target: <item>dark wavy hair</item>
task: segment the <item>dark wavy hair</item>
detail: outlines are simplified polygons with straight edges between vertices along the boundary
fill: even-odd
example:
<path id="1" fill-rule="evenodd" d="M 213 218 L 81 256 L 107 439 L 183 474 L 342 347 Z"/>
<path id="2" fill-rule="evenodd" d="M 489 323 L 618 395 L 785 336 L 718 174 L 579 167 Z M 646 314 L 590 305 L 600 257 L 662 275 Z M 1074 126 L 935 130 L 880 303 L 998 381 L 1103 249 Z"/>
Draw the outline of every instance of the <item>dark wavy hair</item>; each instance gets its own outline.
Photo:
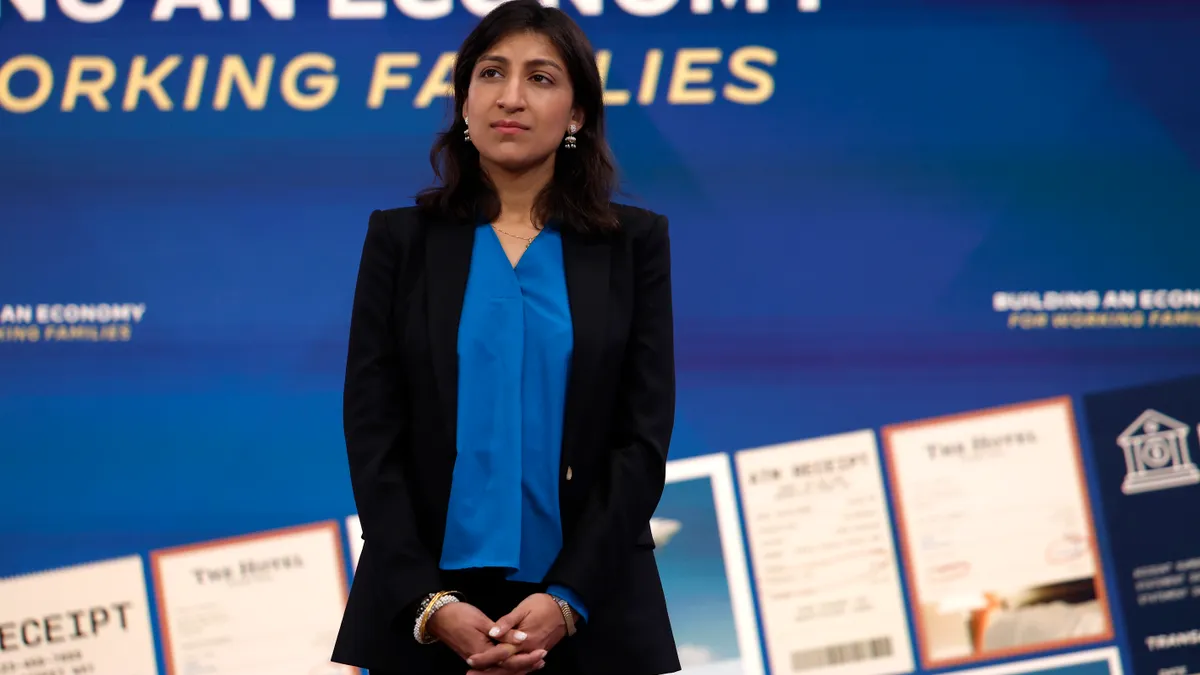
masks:
<path id="1" fill-rule="evenodd" d="M 474 223 L 498 218 L 501 206 L 494 187 L 480 166 L 478 150 L 464 138 L 465 123 L 462 110 L 477 59 L 498 42 L 513 33 L 534 32 L 546 37 L 560 52 L 574 89 L 574 105 L 583 110 L 584 118 L 574 150 L 558 147 L 553 177 L 535 201 L 534 222 L 547 223 L 554 221 L 583 232 L 614 231 L 619 225 L 610 202 L 616 186 L 616 168 L 606 139 L 602 84 L 592 46 L 579 26 L 560 9 L 542 6 L 537 0 L 509 0 L 489 12 L 460 45 L 453 75 L 454 99 L 453 118 L 448 128 L 438 134 L 429 155 L 436 182 L 416 196 L 416 205 L 425 213 L 453 222 Z"/>

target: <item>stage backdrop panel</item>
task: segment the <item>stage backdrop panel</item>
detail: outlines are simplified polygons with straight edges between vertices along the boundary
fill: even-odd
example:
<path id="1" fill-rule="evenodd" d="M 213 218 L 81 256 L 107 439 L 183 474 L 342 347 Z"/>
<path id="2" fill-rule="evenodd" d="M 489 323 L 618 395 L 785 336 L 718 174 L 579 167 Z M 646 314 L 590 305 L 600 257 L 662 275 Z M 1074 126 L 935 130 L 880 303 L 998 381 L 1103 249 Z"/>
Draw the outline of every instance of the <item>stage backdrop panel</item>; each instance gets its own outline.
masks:
<path id="1" fill-rule="evenodd" d="M 924 667 L 965 662 L 1096 642 L 1113 636 L 1104 583 L 1070 399 L 1056 398 L 889 426 L 883 430 L 918 639 Z"/>
<path id="2" fill-rule="evenodd" d="M 152 561 L 168 675 L 187 675 L 198 672 L 225 675 L 359 675 L 359 670 L 330 663 L 329 657 L 347 594 L 344 559 L 340 531 L 333 521 L 197 544 L 152 552 Z"/>
<path id="3" fill-rule="evenodd" d="M 903 593 L 874 430 L 862 430 L 839 435 L 740 451 L 735 456 L 753 568 L 771 672 L 852 675 L 892 675 L 911 672 L 914 665 Z"/>
<path id="4" fill-rule="evenodd" d="M 729 455 L 715 454 L 667 462 L 666 486 L 651 524 L 656 546 L 655 553 L 684 673 L 698 675 L 764 675 L 765 671 L 738 506 Z"/>
<path id="5" fill-rule="evenodd" d="M 87 675 L 159 675 L 142 558 L 135 555 L 20 576 L 0 579 L 0 672 L 4 675 Z"/>
<path id="6" fill-rule="evenodd" d="M 1200 205 L 1200 3 L 1027 0 L 567 0 L 558 2 L 588 32 L 605 82 L 608 132 L 621 174 L 621 200 L 670 217 L 678 393 L 672 462 L 1060 396 L 1074 397 L 1200 373 L 1200 293 L 1194 263 Z M 341 390 L 355 274 L 370 211 L 405 205 L 430 181 L 428 146 L 452 115 L 447 84 L 456 47 L 494 0 L 0 0 L 0 477 L 0 576 L 11 576 L 335 519 L 354 512 L 341 428 Z M 1100 527 L 1094 583 L 1131 574 Z M 1102 632 L 1124 647 L 1145 639 L 1143 628 L 1126 631 L 1121 611 Z M 723 608 L 706 627 L 688 611 L 678 618 L 688 636 L 731 625 Z M 1162 517 L 1145 523 L 1147 537 L 1169 538 L 1179 523 Z M 928 613 L 906 593 L 908 621 L 919 637 Z M 893 514 L 911 517 L 913 495 L 900 481 Z M 1084 467 L 1112 451 L 1112 434 L 1093 450 L 1084 438 Z M 1055 468 L 1053 489 L 1075 495 L 1078 477 Z M 1013 485 L 1051 485 L 1046 473 L 1031 466 Z M 927 590 L 917 566 L 900 569 L 905 588 Z M 963 650 L 962 621 L 934 629 Z M 674 517 L 663 511 L 653 525 L 657 536 L 671 537 Z M 973 653 L 970 658 L 1036 658 L 1000 651 Z M 1130 504 L 1161 498 L 1161 491 L 1121 497 Z M 895 532 L 897 547 L 925 545 Z M 919 671 L 930 653 L 913 644 Z M 736 659 L 751 658 L 738 638 Z"/>
<path id="7" fill-rule="evenodd" d="M 1147 385 L 1090 394 L 1084 398 L 1087 428 L 1096 465 L 1105 526 L 1111 542 L 1116 589 L 1129 636 L 1134 673 L 1200 673 L 1200 540 L 1194 524 L 1200 505 L 1200 471 L 1196 466 L 1200 431 L 1200 378 L 1188 377 Z"/>
<path id="8" fill-rule="evenodd" d="M 1019 661 L 1013 663 L 970 670 L 954 671 L 954 675 L 1124 675 L 1119 652 L 1116 648 L 1106 648 L 1087 651 L 1077 652 L 1044 658 Z"/>

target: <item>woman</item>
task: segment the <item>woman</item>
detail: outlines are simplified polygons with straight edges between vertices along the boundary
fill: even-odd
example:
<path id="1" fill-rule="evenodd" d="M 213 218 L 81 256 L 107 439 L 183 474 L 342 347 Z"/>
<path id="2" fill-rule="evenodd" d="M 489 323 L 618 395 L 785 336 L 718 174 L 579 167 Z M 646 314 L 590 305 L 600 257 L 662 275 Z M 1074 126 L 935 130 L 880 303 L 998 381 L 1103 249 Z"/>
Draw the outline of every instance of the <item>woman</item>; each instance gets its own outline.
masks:
<path id="1" fill-rule="evenodd" d="M 379 675 L 567 673 L 589 675 L 653 675 L 680 670 L 648 525 L 663 490 L 675 395 L 669 244 L 665 217 L 609 201 L 615 176 L 604 133 L 602 87 L 593 52 L 581 30 L 563 13 L 529 0 L 514 0 L 499 6 L 478 24 L 459 50 L 454 77 L 455 117 L 430 154 L 440 184 L 418 195 L 416 206 L 371 214 L 353 303 L 344 400 L 344 421 L 352 483 L 365 541 L 332 659 Z"/>

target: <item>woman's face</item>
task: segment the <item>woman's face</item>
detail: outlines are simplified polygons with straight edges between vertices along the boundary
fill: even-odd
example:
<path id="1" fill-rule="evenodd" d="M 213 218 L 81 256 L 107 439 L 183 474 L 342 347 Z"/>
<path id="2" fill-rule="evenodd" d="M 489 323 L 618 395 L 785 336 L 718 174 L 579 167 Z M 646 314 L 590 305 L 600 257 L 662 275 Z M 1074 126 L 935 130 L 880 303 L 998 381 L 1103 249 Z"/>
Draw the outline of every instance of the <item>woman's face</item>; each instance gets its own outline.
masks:
<path id="1" fill-rule="evenodd" d="M 509 171 L 525 170 L 552 158 L 568 133 L 571 123 L 581 128 L 583 121 L 579 112 L 574 109 L 574 93 L 563 59 L 556 48 L 544 37 L 537 33 L 521 32 L 503 38 L 478 59 L 474 67 L 463 111 L 467 119 L 471 142 L 477 148 L 486 169 L 490 165 Z"/>

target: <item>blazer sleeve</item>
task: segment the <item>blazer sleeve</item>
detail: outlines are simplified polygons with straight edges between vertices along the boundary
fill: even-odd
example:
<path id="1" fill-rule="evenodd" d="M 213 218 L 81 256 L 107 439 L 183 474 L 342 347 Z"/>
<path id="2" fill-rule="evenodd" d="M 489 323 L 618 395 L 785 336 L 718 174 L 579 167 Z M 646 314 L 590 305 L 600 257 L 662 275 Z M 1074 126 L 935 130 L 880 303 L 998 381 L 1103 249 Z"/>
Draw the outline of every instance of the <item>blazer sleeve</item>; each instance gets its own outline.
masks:
<path id="1" fill-rule="evenodd" d="M 676 391 L 675 384 L 674 339 L 669 235 L 667 219 L 659 214 L 645 233 L 633 241 L 634 269 L 634 305 L 630 336 L 627 343 L 614 410 L 613 438 L 617 440 L 609 456 L 608 475 L 596 479 L 572 538 L 568 541 L 546 577 L 546 582 L 572 589 L 591 610 L 603 605 L 610 584 L 621 582 L 619 576 L 627 567 L 627 557 L 656 509 L 664 489 L 667 454 L 674 423 Z"/>
<path id="2" fill-rule="evenodd" d="M 354 498 L 367 546 L 372 550 L 376 572 L 384 582 L 384 597 L 398 619 L 425 595 L 440 590 L 438 566 L 430 551 L 419 540 L 403 460 L 405 430 L 410 422 L 405 413 L 404 375 L 394 337 L 393 295 L 403 254 L 394 243 L 384 212 L 376 211 L 371 214 L 362 251 L 352 306 L 343 399 L 343 424 Z"/>

